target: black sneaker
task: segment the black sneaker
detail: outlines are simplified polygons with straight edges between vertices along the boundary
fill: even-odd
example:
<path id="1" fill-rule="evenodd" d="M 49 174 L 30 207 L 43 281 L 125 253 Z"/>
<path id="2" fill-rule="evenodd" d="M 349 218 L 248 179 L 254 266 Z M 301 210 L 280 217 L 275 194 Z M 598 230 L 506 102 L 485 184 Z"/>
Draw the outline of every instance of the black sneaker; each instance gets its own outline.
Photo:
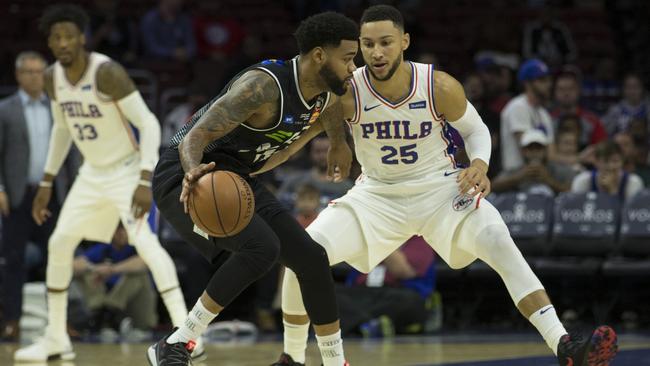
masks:
<path id="1" fill-rule="evenodd" d="M 147 358 L 151 366 L 190 366 L 193 364 L 190 354 L 193 350 L 195 344 L 192 342 L 184 343 L 180 342 L 172 344 L 167 343 L 167 338 L 177 329 L 175 328 L 172 332 L 164 338 L 148 348 L 147 353 Z"/>
<path id="2" fill-rule="evenodd" d="M 303 363 L 299 363 L 294 361 L 291 356 L 285 353 L 282 353 L 278 361 L 272 364 L 271 366 L 304 366 L 304 364 Z"/>
<path id="3" fill-rule="evenodd" d="M 615 331 L 610 326 L 599 326 L 592 334 L 588 340 L 583 340 L 581 337 L 573 335 L 564 335 L 560 340 L 558 347 L 558 359 L 560 366 L 608 366 L 618 351 L 617 338 Z"/>

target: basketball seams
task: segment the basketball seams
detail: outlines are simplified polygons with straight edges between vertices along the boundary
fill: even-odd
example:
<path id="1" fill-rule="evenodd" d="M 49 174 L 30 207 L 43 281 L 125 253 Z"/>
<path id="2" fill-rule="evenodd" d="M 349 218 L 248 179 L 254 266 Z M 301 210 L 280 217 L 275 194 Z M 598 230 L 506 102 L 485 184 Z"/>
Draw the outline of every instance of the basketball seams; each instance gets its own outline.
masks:
<path id="1" fill-rule="evenodd" d="M 228 236 L 228 231 L 225 227 L 221 218 L 217 201 L 217 196 L 216 196 L 214 180 L 215 178 L 215 174 L 213 171 L 211 174 L 211 182 L 212 198 L 219 223 L 221 225 L 222 231 L 225 236 Z"/>
<path id="2" fill-rule="evenodd" d="M 241 216 L 242 203 L 241 202 L 241 193 L 238 186 L 237 181 L 233 178 L 232 173 L 228 172 L 229 177 L 232 181 L 237 191 L 237 200 L 239 208 L 238 207 L 237 214 L 238 212 L 237 220 L 234 226 L 235 229 L 239 227 L 239 223 Z"/>

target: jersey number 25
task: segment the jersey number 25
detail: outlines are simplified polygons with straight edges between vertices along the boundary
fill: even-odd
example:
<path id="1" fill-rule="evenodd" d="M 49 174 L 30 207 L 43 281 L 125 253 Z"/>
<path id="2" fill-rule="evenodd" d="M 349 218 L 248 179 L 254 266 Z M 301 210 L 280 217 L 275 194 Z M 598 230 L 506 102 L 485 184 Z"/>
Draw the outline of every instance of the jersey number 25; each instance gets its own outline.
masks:
<path id="1" fill-rule="evenodd" d="M 391 165 L 398 164 L 400 161 L 405 164 L 413 164 L 418 160 L 418 156 L 417 151 L 413 150 L 418 146 L 415 143 L 410 145 L 400 146 L 398 151 L 397 147 L 389 146 L 384 146 L 380 149 L 383 151 L 388 152 L 386 155 L 382 156 L 382 163 Z"/>

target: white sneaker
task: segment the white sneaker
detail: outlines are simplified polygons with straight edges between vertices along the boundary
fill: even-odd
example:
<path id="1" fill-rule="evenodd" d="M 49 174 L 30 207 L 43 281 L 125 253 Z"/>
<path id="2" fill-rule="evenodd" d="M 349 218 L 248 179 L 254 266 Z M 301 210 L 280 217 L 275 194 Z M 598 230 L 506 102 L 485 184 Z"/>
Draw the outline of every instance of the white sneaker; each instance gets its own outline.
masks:
<path id="1" fill-rule="evenodd" d="M 72 346 L 69 338 L 67 334 L 62 337 L 53 337 L 48 335 L 46 330 L 46 334 L 42 337 L 36 340 L 36 342 L 28 346 L 18 349 L 14 354 L 14 360 L 17 362 L 44 362 L 52 360 L 63 360 L 68 361 L 73 360 L 76 356 L 72 349 Z"/>
<path id="2" fill-rule="evenodd" d="M 198 362 L 203 361 L 207 358 L 202 337 L 199 337 L 196 342 L 193 350 L 190 356 L 194 362 Z"/>

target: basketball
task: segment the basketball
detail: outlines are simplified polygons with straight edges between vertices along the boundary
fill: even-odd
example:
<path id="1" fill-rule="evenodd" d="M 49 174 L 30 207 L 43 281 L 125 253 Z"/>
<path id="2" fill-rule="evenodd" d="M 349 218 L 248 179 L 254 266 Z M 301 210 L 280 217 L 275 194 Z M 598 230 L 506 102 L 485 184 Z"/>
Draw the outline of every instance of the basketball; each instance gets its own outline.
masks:
<path id="1" fill-rule="evenodd" d="M 191 218 L 195 225 L 209 235 L 216 237 L 227 237 L 235 235 L 248 225 L 254 213 L 254 196 L 250 186 L 240 175 L 227 171 L 214 171 L 201 177 L 189 196 L 189 211 Z"/>

